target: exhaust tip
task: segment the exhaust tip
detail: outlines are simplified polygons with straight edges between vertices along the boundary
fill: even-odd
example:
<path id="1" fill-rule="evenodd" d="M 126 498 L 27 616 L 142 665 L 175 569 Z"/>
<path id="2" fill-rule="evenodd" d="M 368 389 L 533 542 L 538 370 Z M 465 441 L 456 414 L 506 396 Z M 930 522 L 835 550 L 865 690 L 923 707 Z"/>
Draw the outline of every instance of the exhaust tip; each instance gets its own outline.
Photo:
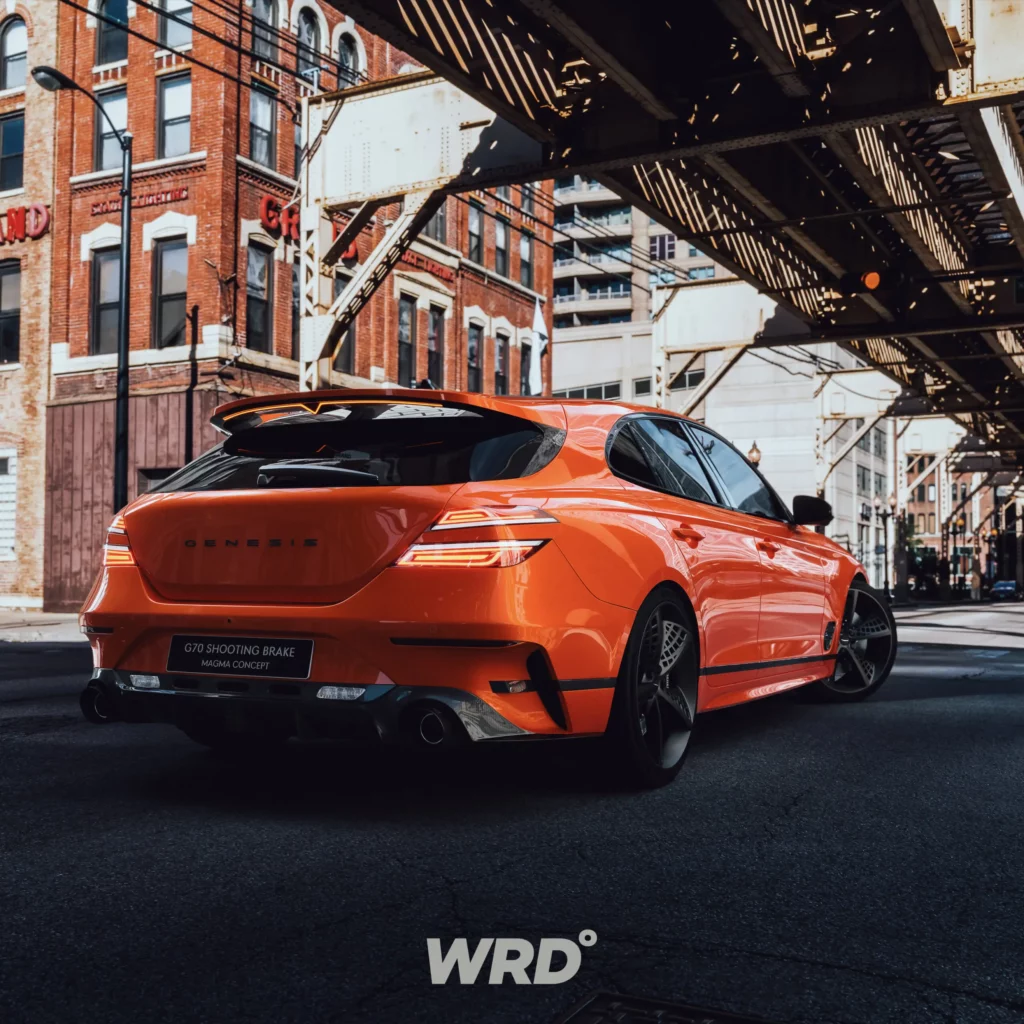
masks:
<path id="1" fill-rule="evenodd" d="M 418 734 L 422 742 L 429 746 L 441 746 L 449 736 L 450 731 L 447 724 L 438 712 L 432 709 L 421 714 L 418 723 Z"/>
<path id="2" fill-rule="evenodd" d="M 113 705 L 103 688 L 91 683 L 85 687 L 80 696 L 80 708 L 85 718 L 93 724 L 107 724 L 116 720 Z"/>

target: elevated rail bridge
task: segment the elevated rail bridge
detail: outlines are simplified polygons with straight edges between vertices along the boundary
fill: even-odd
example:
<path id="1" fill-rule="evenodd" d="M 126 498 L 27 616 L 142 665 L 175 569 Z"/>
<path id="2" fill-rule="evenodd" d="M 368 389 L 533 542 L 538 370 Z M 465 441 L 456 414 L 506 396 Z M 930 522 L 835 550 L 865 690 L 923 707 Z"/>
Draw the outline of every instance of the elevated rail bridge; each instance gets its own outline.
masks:
<path id="1" fill-rule="evenodd" d="M 472 140 L 483 160 L 463 146 L 461 165 L 437 169 L 429 182 L 335 196 L 335 209 L 349 208 L 353 229 L 377 202 L 406 195 L 406 211 L 370 264 L 335 302 L 316 305 L 314 274 L 351 240 L 351 232 L 318 248 L 313 213 L 307 208 L 307 312 L 330 313 L 303 336 L 304 386 L 316 386 L 318 361 L 328 357 L 348 323 L 445 192 L 574 173 L 590 174 L 778 303 L 779 314 L 756 341 L 762 346 L 835 340 L 903 386 L 903 414 L 949 415 L 964 426 L 983 449 L 1024 465 L 1024 5 L 986 0 L 875 0 L 872 5 L 831 0 L 712 0 L 689 4 L 634 0 L 630 5 L 594 0 L 344 0 L 344 12 L 409 54 L 493 116 Z M 308 147 L 313 151 L 346 101 L 340 92 L 308 123 Z M 305 203 L 325 207 L 330 187 L 308 188 Z M 455 133 L 481 123 L 463 112 L 449 126 Z"/>

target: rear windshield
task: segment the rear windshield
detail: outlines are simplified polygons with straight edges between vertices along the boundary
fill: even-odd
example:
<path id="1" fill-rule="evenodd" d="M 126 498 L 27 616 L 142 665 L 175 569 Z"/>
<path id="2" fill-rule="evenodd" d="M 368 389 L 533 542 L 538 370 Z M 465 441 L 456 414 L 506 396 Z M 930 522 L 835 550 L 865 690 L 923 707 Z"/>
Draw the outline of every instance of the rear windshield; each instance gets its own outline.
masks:
<path id="1" fill-rule="evenodd" d="M 362 401 L 335 405 L 318 414 L 292 409 L 283 415 L 247 416 L 240 430 L 153 489 L 159 491 L 198 491 L 244 489 L 260 487 L 308 487 L 448 484 L 524 477 L 538 471 L 552 460 L 565 438 L 562 430 L 493 411 L 458 406 L 393 402 Z"/>

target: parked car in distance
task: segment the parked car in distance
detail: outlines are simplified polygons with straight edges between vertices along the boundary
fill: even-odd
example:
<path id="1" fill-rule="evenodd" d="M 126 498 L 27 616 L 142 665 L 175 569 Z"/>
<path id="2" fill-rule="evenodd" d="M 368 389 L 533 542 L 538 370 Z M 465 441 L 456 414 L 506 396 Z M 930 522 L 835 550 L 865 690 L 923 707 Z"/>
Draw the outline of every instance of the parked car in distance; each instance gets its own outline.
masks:
<path id="1" fill-rule="evenodd" d="M 993 584 L 989 596 L 991 601 L 1015 601 L 1021 599 L 1021 590 L 1014 581 L 1004 580 Z"/>

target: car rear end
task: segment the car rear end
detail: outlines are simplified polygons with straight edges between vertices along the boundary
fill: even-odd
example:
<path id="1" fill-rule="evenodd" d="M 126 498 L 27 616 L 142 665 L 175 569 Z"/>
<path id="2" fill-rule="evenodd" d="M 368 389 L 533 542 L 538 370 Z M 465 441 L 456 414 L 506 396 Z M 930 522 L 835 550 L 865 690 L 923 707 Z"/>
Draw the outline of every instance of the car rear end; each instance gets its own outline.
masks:
<path id="1" fill-rule="evenodd" d="M 474 740 L 601 732 L 608 709 L 558 687 L 559 676 L 606 677 L 615 658 L 623 610 L 595 602 L 557 546 L 559 521 L 544 508 L 566 474 L 557 464 L 566 433 L 563 409 L 555 403 L 503 403 L 482 397 L 403 391 L 317 393 L 235 403 L 219 410 L 213 422 L 227 434 L 222 443 L 127 507 L 110 526 L 101 573 L 81 617 L 94 649 L 94 691 L 102 694 L 108 713 L 124 720 L 173 722 L 188 730 L 198 722 L 241 733 L 268 728 L 302 736 L 365 736 L 439 742 L 465 735 Z"/>

